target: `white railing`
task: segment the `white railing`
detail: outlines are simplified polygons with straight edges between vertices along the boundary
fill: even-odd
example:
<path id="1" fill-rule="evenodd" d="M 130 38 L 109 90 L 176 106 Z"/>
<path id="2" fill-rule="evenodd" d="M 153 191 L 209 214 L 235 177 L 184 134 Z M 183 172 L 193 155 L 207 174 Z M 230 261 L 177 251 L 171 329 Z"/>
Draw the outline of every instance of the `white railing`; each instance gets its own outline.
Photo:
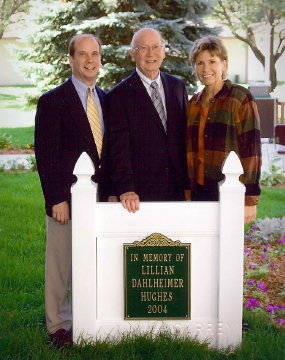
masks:
<path id="1" fill-rule="evenodd" d="M 277 117 L 276 115 L 277 120 L 277 124 L 285 124 L 285 102 L 283 102 L 277 101 L 277 107 L 276 112 L 277 110 Z"/>
<path id="2" fill-rule="evenodd" d="M 95 168 L 86 153 L 82 154 L 73 170 L 78 180 L 72 188 L 72 207 L 73 219 L 72 223 L 73 269 L 73 333 L 74 341 L 102 338 L 112 335 L 116 337 L 124 331 L 160 329 L 162 325 L 173 331 L 179 330 L 201 340 L 208 340 L 211 346 L 219 348 L 240 345 L 242 338 L 243 276 L 243 247 L 244 185 L 239 182 L 239 177 L 243 170 L 237 155 L 231 151 L 222 169 L 226 179 L 220 185 L 220 202 L 143 202 L 139 211 L 135 213 L 129 213 L 118 203 L 100 203 L 96 201 L 98 187 L 90 180 Z M 153 233 L 160 233 L 173 240 L 178 240 L 182 243 L 191 243 L 191 320 L 124 320 L 124 289 L 123 244 L 141 240 Z"/>

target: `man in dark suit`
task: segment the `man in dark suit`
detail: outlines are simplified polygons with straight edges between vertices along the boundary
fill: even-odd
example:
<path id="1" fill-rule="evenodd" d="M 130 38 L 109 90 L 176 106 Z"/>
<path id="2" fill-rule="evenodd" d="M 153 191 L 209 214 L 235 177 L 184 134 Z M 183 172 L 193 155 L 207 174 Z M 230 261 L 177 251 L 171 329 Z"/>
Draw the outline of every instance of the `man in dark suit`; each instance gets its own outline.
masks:
<path id="1" fill-rule="evenodd" d="M 139 209 L 140 201 L 169 201 L 184 200 L 184 190 L 188 189 L 185 148 L 184 142 L 185 132 L 187 98 L 186 87 L 182 80 L 168 74 L 160 72 L 159 68 L 165 56 L 165 44 L 159 32 L 151 28 L 143 28 L 135 33 L 132 40 L 130 54 L 136 65 L 136 71 L 113 88 L 107 95 L 108 116 L 110 127 L 110 164 L 114 195 L 119 197 L 124 207 L 132 213 Z"/>
<path id="2" fill-rule="evenodd" d="M 35 154 L 44 197 L 47 217 L 46 224 L 47 235 L 46 252 L 46 266 L 45 289 L 46 323 L 48 331 L 51 335 L 51 341 L 56 346 L 71 345 L 71 303 L 69 295 L 71 276 L 71 186 L 76 180 L 73 171 L 75 165 L 82 152 L 87 152 L 91 158 L 96 168 L 96 176 L 93 180 L 98 183 L 100 200 L 107 199 L 104 164 L 105 155 L 104 130 L 105 108 L 105 93 L 94 84 L 101 65 L 101 45 L 98 39 L 90 34 L 82 34 L 72 37 L 69 46 L 69 60 L 73 75 L 61 85 L 41 96 L 38 102 L 35 123 Z M 99 128 L 99 139 L 102 143 L 97 143 L 88 112 L 88 98 L 96 112 L 96 118 Z"/>

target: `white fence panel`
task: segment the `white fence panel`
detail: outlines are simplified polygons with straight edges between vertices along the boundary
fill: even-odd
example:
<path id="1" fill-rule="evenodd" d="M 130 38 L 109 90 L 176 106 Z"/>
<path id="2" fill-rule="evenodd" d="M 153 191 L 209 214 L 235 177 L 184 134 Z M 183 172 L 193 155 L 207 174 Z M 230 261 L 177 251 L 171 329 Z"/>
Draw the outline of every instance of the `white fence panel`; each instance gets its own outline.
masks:
<path id="1" fill-rule="evenodd" d="M 232 151 L 224 164 L 223 171 L 226 177 L 224 182 L 220 186 L 220 202 L 143 202 L 139 211 L 135 213 L 129 213 L 118 203 L 100 203 L 96 201 L 97 187 L 91 180 L 91 176 L 94 172 L 93 164 L 87 154 L 83 153 L 77 163 L 74 172 L 78 180 L 72 188 L 72 210 L 73 282 L 72 286 L 73 298 L 73 337 L 75 341 L 104 338 L 110 335 L 119 336 L 123 331 L 144 330 L 158 330 L 165 326 L 172 331 L 179 330 L 201 340 L 208 340 L 211 346 L 220 348 L 239 345 L 242 337 L 243 261 L 243 246 L 244 186 L 238 179 L 243 170 L 237 155 Z M 174 241 L 178 239 L 182 243 L 191 243 L 191 320 L 124 320 L 124 289 L 123 244 L 142 240 L 153 233 L 161 233 Z"/>

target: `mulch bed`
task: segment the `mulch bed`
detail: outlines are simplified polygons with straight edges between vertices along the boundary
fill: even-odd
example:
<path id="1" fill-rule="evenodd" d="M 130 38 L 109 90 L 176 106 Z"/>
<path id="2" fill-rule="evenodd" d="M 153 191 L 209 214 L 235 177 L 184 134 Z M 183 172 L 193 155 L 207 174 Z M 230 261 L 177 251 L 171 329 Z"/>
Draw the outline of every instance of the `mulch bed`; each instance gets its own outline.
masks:
<path id="1" fill-rule="evenodd" d="M 0 155 L 16 155 L 20 154 L 18 155 L 25 154 L 34 154 L 34 149 L 8 149 L 10 150 L 4 149 L 0 149 Z"/>
<path id="2" fill-rule="evenodd" d="M 245 272 L 249 269 L 247 265 L 252 263 L 256 265 L 257 269 L 259 269 L 264 265 L 268 264 L 270 271 L 266 275 L 261 277 L 259 281 L 265 284 L 267 289 L 266 295 L 267 295 L 263 302 L 264 308 L 271 303 L 276 304 L 281 304 L 285 305 L 285 300 L 284 293 L 282 296 L 282 290 L 284 286 L 285 282 L 285 254 L 281 252 L 278 255 L 278 249 L 282 245 L 276 241 L 270 244 L 270 248 L 268 251 L 266 248 L 266 244 L 262 245 L 255 242 L 245 240 L 245 248 L 250 249 L 251 253 L 246 256 L 245 263 Z M 253 296 L 250 292 L 247 296 Z"/>

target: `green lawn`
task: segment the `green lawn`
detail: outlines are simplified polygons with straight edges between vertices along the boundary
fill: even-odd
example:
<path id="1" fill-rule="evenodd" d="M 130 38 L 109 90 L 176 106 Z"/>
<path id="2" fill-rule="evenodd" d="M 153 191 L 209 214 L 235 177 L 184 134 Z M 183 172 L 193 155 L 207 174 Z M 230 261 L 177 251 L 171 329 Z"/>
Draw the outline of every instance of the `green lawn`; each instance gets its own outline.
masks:
<path id="1" fill-rule="evenodd" d="M 28 144 L 33 146 L 34 142 L 34 126 L 29 126 L 31 127 L 8 128 L 0 128 L 0 139 L 7 136 L 11 143 L 11 146 L 17 148 L 26 148 Z"/>
<path id="2" fill-rule="evenodd" d="M 274 217 L 283 217 L 285 214 L 285 187 L 283 188 L 263 188 L 262 191 L 259 204 L 257 208 L 257 218 Z"/>
<path id="3" fill-rule="evenodd" d="M 0 120 L 5 120 L 4 124 L 9 124 L 10 120 L 17 120 L 19 124 L 33 124 L 35 105 L 29 106 L 27 104 L 27 97 L 31 97 L 35 94 L 36 88 L 33 86 L 24 85 L 26 86 L 0 86 Z M 3 122 L 0 121 L 0 148 L 7 148 L 6 144 L 8 139 L 8 145 L 17 148 L 25 148 L 27 144 L 32 145 L 34 144 L 33 134 L 34 130 L 33 126 L 28 127 L 10 128 L 12 127 L 5 128 L 1 127 L 1 123 L 3 127 Z"/>
<path id="4" fill-rule="evenodd" d="M 1 172 L 0 177 L 0 322 L 0 360 L 7 360 L 90 360 L 94 359 L 101 360 L 171 360 L 175 359 L 198 360 L 228 359 L 233 360 L 285 360 L 285 331 L 279 330 L 266 322 L 262 315 L 252 312 L 245 312 L 244 317 L 249 326 L 249 330 L 244 333 L 242 346 L 234 351 L 217 351 L 182 336 L 172 337 L 168 333 L 163 333 L 155 337 L 147 336 L 126 336 L 120 341 L 116 342 L 111 339 L 84 346 L 75 346 L 70 349 L 57 350 L 49 346 L 44 320 L 44 274 L 45 242 L 44 205 L 37 173 L 27 172 L 17 173 Z M 266 215 L 266 208 L 270 217 L 277 217 L 285 214 L 284 195 L 285 190 L 263 189 L 259 211 L 260 216 Z"/>

